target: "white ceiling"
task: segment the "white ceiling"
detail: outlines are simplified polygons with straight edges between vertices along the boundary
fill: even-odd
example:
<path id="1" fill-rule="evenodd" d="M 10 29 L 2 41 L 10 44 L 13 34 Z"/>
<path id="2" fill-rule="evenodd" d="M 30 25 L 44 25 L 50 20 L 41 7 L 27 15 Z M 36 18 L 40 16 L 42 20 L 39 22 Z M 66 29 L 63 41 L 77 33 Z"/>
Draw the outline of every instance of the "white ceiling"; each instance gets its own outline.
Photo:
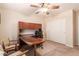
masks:
<path id="1" fill-rule="evenodd" d="M 35 13 L 36 10 L 38 10 L 38 8 L 30 7 L 30 3 L 0 3 L 0 8 L 4 8 L 16 11 L 27 15 L 31 15 Z M 59 3 L 60 7 L 59 9 L 54 10 L 50 11 L 51 15 L 57 14 L 70 9 L 73 9 L 77 11 L 79 10 L 79 3 Z M 41 13 L 40 15 L 42 15 Z"/>
<path id="2" fill-rule="evenodd" d="M 24 4 L 26 3 L 0 3 L 0 7 L 3 8 L 4 8 L 15 11 L 28 15 L 30 15 L 38 9 L 36 8 L 30 7 L 30 4 L 28 3 Z"/>

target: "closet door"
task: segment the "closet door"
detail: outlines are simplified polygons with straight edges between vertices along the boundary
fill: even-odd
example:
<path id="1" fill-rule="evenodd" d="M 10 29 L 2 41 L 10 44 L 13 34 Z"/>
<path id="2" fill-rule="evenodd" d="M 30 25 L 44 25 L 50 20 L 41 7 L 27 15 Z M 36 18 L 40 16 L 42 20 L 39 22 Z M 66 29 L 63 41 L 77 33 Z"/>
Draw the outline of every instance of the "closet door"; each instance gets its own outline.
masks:
<path id="1" fill-rule="evenodd" d="M 66 42 L 66 29 L 65 31 L 66 26 L 65 21 L 67 20 L 63 19 L 55 19 L 53 20 L 48 22 L 47 25 L 46 30 L 47 32 L 47 36 L 48 40 L 51 40 L 56 42 L 65 44 Z"/>

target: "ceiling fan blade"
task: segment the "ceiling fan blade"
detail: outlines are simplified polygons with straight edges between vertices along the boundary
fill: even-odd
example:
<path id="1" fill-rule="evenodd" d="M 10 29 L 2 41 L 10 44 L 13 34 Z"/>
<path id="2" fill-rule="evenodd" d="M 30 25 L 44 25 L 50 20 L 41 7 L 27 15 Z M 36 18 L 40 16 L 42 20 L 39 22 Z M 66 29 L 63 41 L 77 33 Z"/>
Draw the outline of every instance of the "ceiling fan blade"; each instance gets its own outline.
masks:
<path id="1" fill-rule="evenodd" d="M 31 7 L 35 7 L 39 8 L 41 6 L 35 5 L 30 5 Z"/>
<path id="2" fill-rule="evenodd" d="M 51 5 L 47 7 L 50 9 L 57 9 L 61 6 L 57 5 Z"/>

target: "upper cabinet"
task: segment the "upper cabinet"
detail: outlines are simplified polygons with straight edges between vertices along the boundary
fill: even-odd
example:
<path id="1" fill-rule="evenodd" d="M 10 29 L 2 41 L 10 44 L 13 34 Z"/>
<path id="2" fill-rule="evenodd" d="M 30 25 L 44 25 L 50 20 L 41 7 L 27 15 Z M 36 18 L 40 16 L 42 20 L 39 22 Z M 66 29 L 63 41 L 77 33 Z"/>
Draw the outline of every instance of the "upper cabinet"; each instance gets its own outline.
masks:
<path id="1" fill-rule="evenodd" d="M 42 24 L 32 23 L 23 22 L 19 22 L 19 29 L 34 29 L 32 30 L 42 28 Z"/>

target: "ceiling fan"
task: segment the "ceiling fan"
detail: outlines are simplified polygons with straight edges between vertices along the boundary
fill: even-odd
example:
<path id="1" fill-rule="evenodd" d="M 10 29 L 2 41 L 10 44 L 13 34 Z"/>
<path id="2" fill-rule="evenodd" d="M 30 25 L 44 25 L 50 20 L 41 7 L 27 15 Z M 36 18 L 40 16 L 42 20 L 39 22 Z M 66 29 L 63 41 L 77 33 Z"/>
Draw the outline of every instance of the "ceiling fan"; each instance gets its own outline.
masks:
<path id="1" fill-rule="evenodd" d="M 49 14 L 48 10 L 58 9 L 60 6 L 57 4 L 45 3 L 40 3 L 36 4 L 32 4 L 29 6 L 37 8 L 42 8 L 42 10 L 40 11 L 38 11 L 34 14 L 38 14 L 42 11 L 46 13 L 48 15 Z"/>

